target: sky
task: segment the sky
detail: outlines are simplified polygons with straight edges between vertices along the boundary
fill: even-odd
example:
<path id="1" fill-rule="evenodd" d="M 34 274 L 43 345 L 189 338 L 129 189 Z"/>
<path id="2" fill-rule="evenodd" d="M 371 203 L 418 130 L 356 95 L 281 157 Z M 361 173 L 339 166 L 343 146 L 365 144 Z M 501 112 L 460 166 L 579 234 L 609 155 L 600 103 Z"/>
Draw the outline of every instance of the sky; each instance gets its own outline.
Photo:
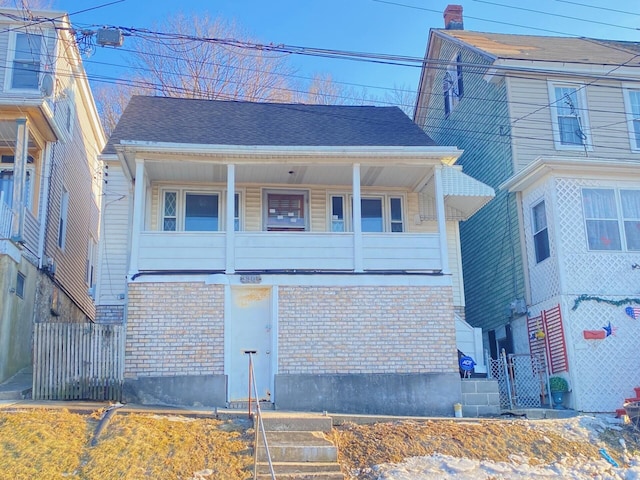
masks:
<path id="1" fill-rule="evenodd" d="M 438 0 L 129 0 L 52 0 L 52 7 L 69 13 L 74 27 L 95 28 L 103 25 L 154 29 L 169 16 L 181 12 L 186 14 L 207 12 L 211 15 L 234 21 L 257 42 L 396 55 L 420 58 L 424 56 L 430 28 L 443 28 L 443 11 L 450 2 L 463 5 L 464 30 L 535 35 L 564 35 L 623 40 L 640 41 L 640 0 L 613 2 L 609 0 L 538 0 L 534 2 L 515 0 L 460 0 L 453 2 Z M 399 89 L 416 90 L 420 71 L 419 66 L 384 65 L 340 59 L 325 59 L 290 54 L 290 62 L 301 78 L 311 77 L 315 74 L 330 75 L 333 81 L 351 89 L 364 90 L 370 95 L 380 97 Z M 90 78 L 95 75 L 123 76 L 126 71 L 127 59 L 127 38 L 122 49 L 98 46 L 92 55 L 83 59 L 85 68 Z M 74 12 L 99 7 L 83 13 Z"/>

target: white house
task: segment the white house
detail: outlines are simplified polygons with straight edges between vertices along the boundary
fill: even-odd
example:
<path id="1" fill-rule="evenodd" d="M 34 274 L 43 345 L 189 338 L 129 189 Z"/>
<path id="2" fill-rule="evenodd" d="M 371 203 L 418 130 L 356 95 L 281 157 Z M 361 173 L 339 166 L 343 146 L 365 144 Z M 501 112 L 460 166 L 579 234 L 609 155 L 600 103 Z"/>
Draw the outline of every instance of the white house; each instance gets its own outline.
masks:
<path id="1" fill-rule="evenodd" d="M 464 307 L 457 224 L 471 215 L 493 196 L 493 190 L 467 176 L 455 164 L 461 150 L 437 145 L 398 108 L 256 103 L 139 96 L 131 99 L 101 157 L 110 175 L 104 196 L 99 280 L 96 294 L 98 321 L 126 323 L 125 379 L 128 399 L 144 402 L 220 405 L 248 397 L 248 351 L 256 351 L 256 378 L 261 398 L 274 402 L 278 408 L 409 414 L 446 414 L 461 397 L 453 314 Z"/>

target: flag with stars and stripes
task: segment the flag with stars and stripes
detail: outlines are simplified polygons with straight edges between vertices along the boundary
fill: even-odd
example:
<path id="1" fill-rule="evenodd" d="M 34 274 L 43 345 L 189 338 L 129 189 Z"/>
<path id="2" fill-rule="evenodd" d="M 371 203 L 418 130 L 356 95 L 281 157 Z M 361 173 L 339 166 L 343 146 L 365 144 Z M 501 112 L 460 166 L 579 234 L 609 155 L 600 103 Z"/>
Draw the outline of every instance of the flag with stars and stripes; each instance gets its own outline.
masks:
<path id="1" fill-rule="evenodd" d="M 633 306 L 629 306 L 625 308 L 625 313 L 629 316 L 634 319 L 639 319 L 640 317 L 640 306 L 636 306 L 632 307 Z"/>

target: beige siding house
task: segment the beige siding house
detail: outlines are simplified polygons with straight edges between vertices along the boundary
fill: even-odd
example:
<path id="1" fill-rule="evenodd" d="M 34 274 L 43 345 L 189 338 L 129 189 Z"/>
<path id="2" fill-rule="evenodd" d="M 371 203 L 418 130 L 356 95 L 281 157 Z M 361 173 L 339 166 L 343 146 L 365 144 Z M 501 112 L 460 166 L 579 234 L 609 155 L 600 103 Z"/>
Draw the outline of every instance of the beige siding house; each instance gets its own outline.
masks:
<path id="1" fill-rule="evenodd" d="M 640 303 L 638 288 L 640 256 L 640 44 L 592 39 L 498 34 L 462 30 L 462 7 L 450 6 L 444 16 L 458 19 L 446 29 L 430 32 L 415 119 L 433 139 L 465 149 L 459 161 L 469 175 L 499 189 L 495 199 L 478 215 L 461 226 L 462 248 L 468 322 L 484 329 L 485 342 L 496 360 L 503 347 L 507 354 L 543 355 L 548 374 L 566 377 L 572 390 L 564 404 L 575 409 L 592 412 L 617 410 L 640 383 L 640 325 L 636 311 Z M 529 399 L 539 406 L 542 390 Z M 506 408 L 523 399 L 512 397 Z M 510 399 L 504 383 L 504 400 Z M 476 288 L 490 281 L 490 288 Z"/>
<path id="2" fill-rule="evenodd" d="M 94 284 L 99 234 L 99 211 L 102 182 L 101 169 L 96 157 L 106 142 L 67 16 L 63 12 L 35 11 L 32 17 L 21 20 L 22 10 L 2 9 L 0 39 L 0 56 L 5 67 L 0 75 L 0 273 L 2 287 L 0 297 L 0 381 L 31 365 L 32 322 L 57 321 L 87 321 L 95 319 L 95 311 L 90 291 Z"/>
<path id="3" fill-rule="evenodd" d="M 448 413 L 460 396 L 454 315 L 464 307 L 457 223 L 471 215 L 493 196 L 493 190 L 465 175 L 455 163 L 461 152 L 456 148 L 437 146 L 397 108 L 248 103 L 134 96 L 101 156 L 110 176 L 104 194 L 97 303 L 98 321 L 126 323 L 125 380 L 128 398 L 141 402 L 222 405 L 247 398 L 248 358 L 244 351 L 254 351 L 259 396 L 281 408 L 409 414 Z"/>

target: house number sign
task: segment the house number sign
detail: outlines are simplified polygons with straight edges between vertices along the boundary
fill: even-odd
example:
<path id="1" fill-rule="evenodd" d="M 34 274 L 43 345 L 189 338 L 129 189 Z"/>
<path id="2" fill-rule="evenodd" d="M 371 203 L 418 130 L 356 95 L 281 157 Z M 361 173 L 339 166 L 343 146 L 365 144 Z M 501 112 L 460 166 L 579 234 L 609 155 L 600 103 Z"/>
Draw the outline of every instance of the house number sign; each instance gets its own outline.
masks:
<path id="1" fill-rule="evenodd" d="M 240 278 L 240 282 L 244 284 L 260 284 L 262 279 L 260 275 L 241 275 Z"/>

